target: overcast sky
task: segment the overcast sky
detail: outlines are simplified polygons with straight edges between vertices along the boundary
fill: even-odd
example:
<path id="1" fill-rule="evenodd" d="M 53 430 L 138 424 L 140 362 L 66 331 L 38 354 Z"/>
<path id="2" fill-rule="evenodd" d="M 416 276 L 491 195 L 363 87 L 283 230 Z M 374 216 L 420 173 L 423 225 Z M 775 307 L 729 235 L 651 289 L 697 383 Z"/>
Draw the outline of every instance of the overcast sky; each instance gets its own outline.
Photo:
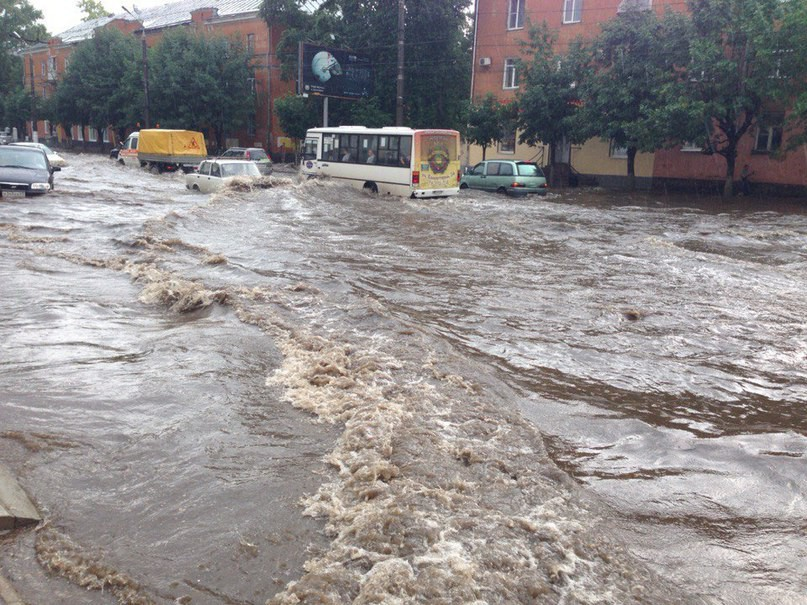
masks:
<path id="1" fill-rule="evenodd" d="M 79 9 L 77 0 L 27 0 L 44 14 L 44 23 L 50 34 L 57 34 L 79 24 L 82 20 L 83 14 Z M 166 3 L 165 0 L 126 0 L 122 2 L 118 0 L 103 0 L 104 7 L 111 13 L 116 14 L 122 12 L 121 6 L 125 4 L 130 10 L 134 3 L 140 8 L 144 8 Z"/>

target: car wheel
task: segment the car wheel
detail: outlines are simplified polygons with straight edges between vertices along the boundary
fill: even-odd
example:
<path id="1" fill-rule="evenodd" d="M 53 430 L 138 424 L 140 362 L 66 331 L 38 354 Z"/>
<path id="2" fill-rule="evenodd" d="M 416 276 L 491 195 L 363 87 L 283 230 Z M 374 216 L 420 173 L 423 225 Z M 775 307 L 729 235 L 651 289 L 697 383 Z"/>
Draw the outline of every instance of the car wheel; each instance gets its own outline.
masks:
<path id="1" fill-rule="evenodd" d="M 363 187 L 364 189 L 369 191 L 370 193 L 375 195 L 378 194 L 378 189 L 377 185 L 373 182 L 366 182 Z"/>
<path id="2" fill-rule="evenodd" d="M 119 158 L 118 160 L 117 160 L 120 165 L 125 165 L 125 164 L 124 160 Z"/>
<path id="3" fill-rule="evenodd" d="M 461 182 L 460 187 L 461 190 L 468 189 L 468 185 L 466 183 L 462 183 Z"/>
<path id="4" fill-rule="evenodd" d="M 496 193 L 501 194 L 506 194 L 507 192 L 506 188 L 504 187 L 499 187 L 496 191 Z"/>

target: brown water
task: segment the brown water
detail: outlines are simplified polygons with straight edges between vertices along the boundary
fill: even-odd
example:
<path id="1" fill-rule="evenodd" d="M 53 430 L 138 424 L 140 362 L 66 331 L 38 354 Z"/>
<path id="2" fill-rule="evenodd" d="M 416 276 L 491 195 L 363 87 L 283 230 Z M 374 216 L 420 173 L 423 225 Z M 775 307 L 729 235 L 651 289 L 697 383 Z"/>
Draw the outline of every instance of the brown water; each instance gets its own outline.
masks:
<path id="1" fill-rule="evenodd" d="M 333 184 L 277 175 L 274 188 L 207 196 L 185 192 L 181 175 L 154 175 L 117 166 L 101 156 L 74 156 L 47 198 L 0 203 L 0 459 L 17 473 L 47 519 L 43 526 L 0 536 L 0 571 L 28 604 L 526 603 L 807 603 L 806 403 L 807 399 L 807 212 L 797 205 L 621 195 L 579 190 L 522 200 L 469 192 L 446 200 L 379 199 Z"/>

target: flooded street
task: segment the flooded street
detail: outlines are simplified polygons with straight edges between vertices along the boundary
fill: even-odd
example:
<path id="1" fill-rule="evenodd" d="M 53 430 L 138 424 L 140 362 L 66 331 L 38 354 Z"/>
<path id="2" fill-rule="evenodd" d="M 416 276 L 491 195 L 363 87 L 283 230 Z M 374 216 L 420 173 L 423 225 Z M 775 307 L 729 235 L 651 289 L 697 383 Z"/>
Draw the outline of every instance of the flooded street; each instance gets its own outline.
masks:
<path id="1" fill-rule="evenodd" d="M 73 155 L 48 197 L 0 202 L 0 460 L 15 473 L 46 519 L 42 525 L 0 535 L 0 571 L 27 605 L 382 603 L 470 604 L 541 603 L 781 605 L 807 604 L 807 205 L 654 197 L 582 190 L 518 199 L 473 192 L 442 200 L 379 199 L 337 184 L 276 173 L 273 188 L 205 195 L 186 192 L 182 175 L 157 175 L 119 166 L 102 156 Z"/>

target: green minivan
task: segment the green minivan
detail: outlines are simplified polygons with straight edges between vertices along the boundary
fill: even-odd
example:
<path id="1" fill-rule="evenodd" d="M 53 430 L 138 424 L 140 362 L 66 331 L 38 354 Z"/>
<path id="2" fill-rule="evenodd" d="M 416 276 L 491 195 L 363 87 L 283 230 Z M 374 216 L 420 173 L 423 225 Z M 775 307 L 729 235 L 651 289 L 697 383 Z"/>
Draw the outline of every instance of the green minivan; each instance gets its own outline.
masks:
<path id="1" fill-rule="evenodd" d="M 469 170 L 461 177 L 460 189 L 472 188 L 513 195 L 532 193 L 543 195 L 547 193 L 548 187 L 544 173 L 536 164 L 517 160 L 488 160 L 479 163 Z"/>

